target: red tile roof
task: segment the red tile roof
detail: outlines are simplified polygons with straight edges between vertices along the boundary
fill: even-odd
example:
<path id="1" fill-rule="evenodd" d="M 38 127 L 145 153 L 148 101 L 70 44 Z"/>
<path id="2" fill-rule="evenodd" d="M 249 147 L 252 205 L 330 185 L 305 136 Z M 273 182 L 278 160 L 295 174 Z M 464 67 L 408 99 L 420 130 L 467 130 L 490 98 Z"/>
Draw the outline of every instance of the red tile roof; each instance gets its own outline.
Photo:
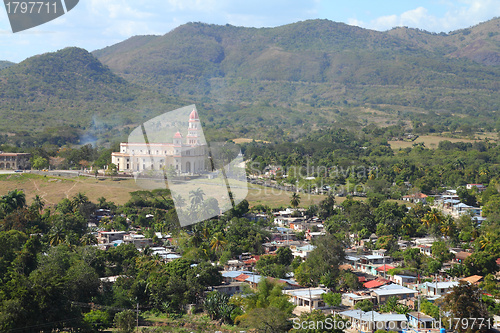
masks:
<path id="1" fill-rule="evenodd" d="M 385 284 L 385 283 L 376 280 L 372 280 L 364 283 L 364 287 L 369 289 L 374 288 L 380 287 L 381 286 Z"/>
<path id="2" fill-rule="evenodd" d="M 235 278 L 234 279 L 234 280 L 242 282 L 246 280 L 246 279 L 250 277 L 250 276 L 245 274 L 241 274 Z"/>
<path id="3" fill-rule="evenodd" d="M 384 264 L 386 265 L 381 266 L 376 269 L 376 271 L 382 272 L 386 272 L 391 269 L 392 269 L 396 268 L 390 265 Z"/>

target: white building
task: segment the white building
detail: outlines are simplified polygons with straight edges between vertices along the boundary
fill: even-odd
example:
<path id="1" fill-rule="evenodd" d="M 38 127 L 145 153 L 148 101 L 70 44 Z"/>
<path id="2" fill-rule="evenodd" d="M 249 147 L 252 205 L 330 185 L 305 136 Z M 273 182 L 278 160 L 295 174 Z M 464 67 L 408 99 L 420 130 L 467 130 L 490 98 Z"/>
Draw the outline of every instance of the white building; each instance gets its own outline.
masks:
<path id="1" fill-rule="evenodd" d="M 452 288 L 458 285 L 459 283 L 455 281 L 451 281 L 447 282 L 426 282 L 424 285 L 424 289 L 427 295 L 430 296 L 441 296 L 447 293 Z"/>
<path id="2" fill-rule="evenodd" d="M 199 173 L 205 171 L 207 162 L 207 147 L 201 138 L 202 136 L 200 120 L 197 111 L 193 110 L 189 117 L 188 133 L 185 140 L 179 131 L 174 135 L 171 143 L 146 143 L 142 142 L 136 143 L 131 142 L 125 143 L 120 143 L 120 152 L 112 152 L 112 163 L 116 165 L 118 171 L 131 172 L 140 172 L 148 170 L 164 170 L 171 167 L 179 174 L 187 173 L 188 174 Z"/>

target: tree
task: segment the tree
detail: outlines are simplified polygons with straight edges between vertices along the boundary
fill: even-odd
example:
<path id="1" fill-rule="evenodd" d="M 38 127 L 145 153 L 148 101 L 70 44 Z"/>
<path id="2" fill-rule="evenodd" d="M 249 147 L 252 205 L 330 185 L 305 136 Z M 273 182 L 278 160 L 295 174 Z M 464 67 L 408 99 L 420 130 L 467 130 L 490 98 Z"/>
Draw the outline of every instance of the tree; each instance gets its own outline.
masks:
<path id="1" fill-rule="evenodd" d="M 117 175 L 118 174 L 118 170 L 116 165 L 114 163 L 110 163 L 108 166 L 108 167 L 105 172 L 105 174 L 112 177 Z"/>
<path id="2" fill-rule="evenodd" d="M 189 195 L 191 202 L 191 208 L 194 209 L 198 208 L 202 203 L 204 199 L 205 194 L 201 188 L 199 188 L 195 190 L 191 190 L 189 193 Z"/>
<path id="3" fill-rule="evenodd" d="M 315 243 L 316 248 L 311 252 L 305 262 L 304 262 L 296 269 L 296 279 L 302 286 L 315 285 L 321 283 L 328 287 L 333 287 L 336 283 L 340 274 L 339 265 L 343 262 L 345 254 L 344 251 L 344 242 L 328 232 L 326 235 L 318 239 Z"/>
<path id="4" fill-rule="evenodd" d="M 241 325 L 245 327 L 249 327 L 254 328 L 256 332 L 263 333 L 278 333 L 287 332 L 292 326 L 288 319 L 288 315 L 280 309 L 273 307 L 266 308 L 255 308 L 251 310 L 246 314 L 242 316 Z"/>
<path id="5" fill-rule="evenodd" d="M 335 208 L 335 200 L 334 195 L 330 193 L 328 196 L 319 203 L 318 214 L 322 219 L 326 219 L 334 214 Z"/>
<path id="6" fill-rule="evenodd" d="M 476 252 L 471 255 L 465 259 L 463 264 L 468 275 L 480 275 L 484 276 L 490 273 L 495 273 L 498 269 L 496 262 L 497 257 L 496 255 L 484 252 Z"/>
<path id="7" fill-rule="evenodd" d="M 454 257 L 452 253 L 449 251 L 448 247 L 445 242 L 439 241 L 437 241 L 432 243 L 431 250 L 432 256 L 442 263 L 443 263 L 450 260 Z"/>
<path id="8" fill-rule="evenodd" d="M 45 169 L 49 167 L 49 163 L 47 159 L 40 156 L 34 156 L 32 159 L 31 164 L 32 168 L 38 170 Z"/>
<path id="9" fill-rule="evenodd" d="M 460 332 L 474 332 L 478 331 L 485 332 L 489 330 L 486 326 L 480 327 L 480 321 L 475 321 L 468 318 L 483 318 L 487 321 L 490 317 L 485 304 L 482 301 L 482 292 L 478 286 L 461 281 L 458 286 L 456 286 L 444 297 L 443 304 L 443 309 L 450 312 L 449 318 L 443 322 L 448 323 L 450 329 Z M 458 324 L 455 318 L 462 318 Z M 462 325 L 462 320 L 467 321 L 466 325 Z"/>
<path id="10" fill-rule="evenodd" d="M 91 310 L 91 311 L 85 314 L 83 318 L 83 322 L 87 324 L 92 332 L 98 331 L 98 332 L 110 327 L 111 327 L 111 321 L 109 313 L 99 310 Z"/>
<path id="11" fill-rule="evenodd" d="M 213 291 L 208 294 L 203 302 L 203 306 L 205 310 L 209 315 L 212 320 L 222 320 L 223 322 L 231 324 L 232 322 L 231 315 L 233 311 L 236 307 L 234 304 L 229 303 L 229 296 L 225 294 L 220 293 L 217 291 Z"/>
<path id="12" fill-rule="evenodd" d="M 218 232 L 213 235 L 210 245 L 212 250 L 217 253 L 223 250 L 227 244 L 227 241 L 222 232 Z"/>
<path id="13" fill-rule="evenodd" d="M 114 324 L 118 331 L 124 333 L 131 333 L 133 332 L 136 325 L 136 314 L 131 310 L 126 310 L 116 314 L 114 318 Z"/>
<path id="14" fill-rule="evenodd" d="M 333 307 L 337 306 L 341 304 L 342 295 L 340 293 L 336 293 L 328 292 L 330 293 L 325 293 L 321 295 L 322 298 L 326 304 Z"/>
<path id="15" fill-rule="evenodd" d="M 368 298 L 357 303 L 356 304 L 354 307 L 355 309 L 359 309 L 365 312 L 372 311 L 374 306 L 373 302 L 370 300 Z"/>
<path id="16" fill-rule="evenodd" d="M 290 203 L 293 208 L 297 208 L 299 206 L 300 202 L 301 199 L 299 194 L 295 192 L 292 195 L 290 202 Z"/>

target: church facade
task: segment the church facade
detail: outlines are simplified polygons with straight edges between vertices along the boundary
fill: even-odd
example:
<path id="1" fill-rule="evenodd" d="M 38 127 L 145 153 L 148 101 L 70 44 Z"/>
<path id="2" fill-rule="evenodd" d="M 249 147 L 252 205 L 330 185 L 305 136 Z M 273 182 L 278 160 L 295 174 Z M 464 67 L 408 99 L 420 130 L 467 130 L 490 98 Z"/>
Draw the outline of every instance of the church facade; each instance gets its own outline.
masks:
<path id="1" fill-rule="evenodd" d="M 174 169 L 177 174 L 196 174 L 204 172 L 206 169 L 208 153 L 207 146 L 202 140 L 201 123 L 197 111 L 193 109 L 189 116 L 188 129 L 186 139 L 179 131 L 174 135 L 171 143 L 135 143 L 131 142 L 125 143 L 120 143 L 120 152 L 112 152 L 112 163 L 116 165 L 118 171 L 125 172 L 141 172 L 151 170 L 158 170 Z"/>

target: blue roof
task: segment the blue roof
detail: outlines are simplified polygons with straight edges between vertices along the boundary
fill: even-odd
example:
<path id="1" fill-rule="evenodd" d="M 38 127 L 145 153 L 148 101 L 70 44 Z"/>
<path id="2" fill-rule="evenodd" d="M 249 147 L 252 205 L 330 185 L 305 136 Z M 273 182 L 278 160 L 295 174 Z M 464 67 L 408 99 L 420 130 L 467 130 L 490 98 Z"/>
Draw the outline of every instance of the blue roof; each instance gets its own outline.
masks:
<path id="1" fill-rule="evenodd" d="M 263 277 L 259 275 L 253 275 L 244 280 L 248 282 L 253 282 L 257 283 L 261 282 L 259 281 L 264 278 L 264 279 L 267 277 Z"/>
<path id="2" fill-rule="evenodd" d="M 376 294 L 380 296 L 391 295 L 405 294 L 409 294 L 413 293 L 414 294 L 418 292 L 416 291 L 396 284 L 392 284 L 390 285 L 386 285 L 381 287 L 374 290 L 372 291 Z"/>
<path id="3" fill-rule="evenodd" d="M 226 271 L 228 272 L 223 272 L 222 275 L 223 277 L 234 278 L 242 274 L 240 271 Z"/>
<path id="4" fill-rule="evenodd" d="M 338 313 L 342 316 L 350 317 L 368 322 L 373 322 L 371 321 L 380 322 L 388 322 L 392 321 L 397 322 L 405 322 L 408 320 L 404 314 L 389 314 L 385 313 L 381 314 L 374 311 L 364 312 L 360 310 L 349 310 Z"/>
<path id="5" fill-rule="evenodd" d="M 313 251 L 316 247 L 313 245 L 309 245 L 311 244 L 303 246 L 302 247 L 298 247 L 297 250 L 304 251 Z"/>

